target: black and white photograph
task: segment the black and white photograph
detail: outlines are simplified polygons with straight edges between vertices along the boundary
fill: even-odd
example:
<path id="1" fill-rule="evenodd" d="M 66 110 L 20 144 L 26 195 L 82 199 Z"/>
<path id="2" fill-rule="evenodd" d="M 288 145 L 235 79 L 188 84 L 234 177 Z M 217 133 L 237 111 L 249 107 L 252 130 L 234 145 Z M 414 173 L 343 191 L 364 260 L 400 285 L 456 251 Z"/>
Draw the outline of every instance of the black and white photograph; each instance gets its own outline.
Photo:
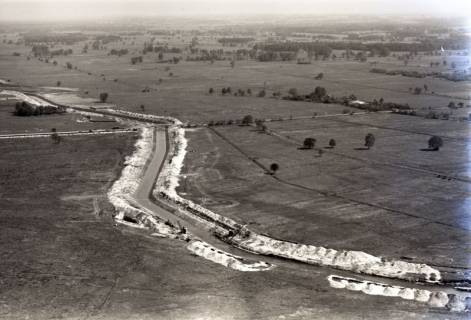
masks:
<path id="1" fill-rule="evenodd" d="M 471 0 L 0 0 L 0 320 L 426 320 L 471 320 Z"/>

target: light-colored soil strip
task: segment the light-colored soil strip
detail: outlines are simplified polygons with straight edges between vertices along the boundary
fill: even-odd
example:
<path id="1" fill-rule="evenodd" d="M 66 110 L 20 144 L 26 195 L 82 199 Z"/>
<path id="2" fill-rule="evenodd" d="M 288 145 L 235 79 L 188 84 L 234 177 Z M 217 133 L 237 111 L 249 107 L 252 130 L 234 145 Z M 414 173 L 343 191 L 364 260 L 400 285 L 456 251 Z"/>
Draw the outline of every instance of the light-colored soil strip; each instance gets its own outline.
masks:
<path id="1" fill-rule="evenodd" d="M 196 255 L 212 261 L 216 263 L 236 270 L 249 272 L 258 271 L 265 271 L 274 267 L 266 262 L 249 260 L 239 256 L 236 256 L 220 250 L 206 243 L 199 240 L 197 240 L 190 243 L 187 248 Z"/>
<path id="2" fill-rule="evenodd" d="M 154 192 L 154 196 L 159 197 L 193 218 L 203 222 L 218 236 L 229 243 L 249 251 L 261 254 L 278 256 L 317 265 L 327 266 L 349 271 L 385 277 L 434 283 L 440 283 L 441 279 L 440 271 L 428 265 L 395 260 L 391 261 L 359 251 L 334 250 L 318 246 L 295 243 L 271 238 L 254 232 L 239 224 L 235 221 L 213 212 L 178 195 L 175 189 L 180 185 L 178 181 L 186 153 L 187 142 L 184 129 L 179 125 L 169 127 L 170 144 L 168 158 L 158 178 Z"/>
<path id="3" fill-rule="evenodd" d="M 87 131 L 77 131 L 59 132 L 55 132 L 61 136 L 73 136 L 96 135 L 116 134 L 125 133 L 133 133 L 136 131 L 132 129 L 116 129 L 114 130 L 95 130 L 91 132 Z M 51 136 L 52 132 L 48 133 L 36 133 L 8 134 L 4 134 L 0 135 L 0 139 L 15 139 L 36 138 L 42 138 L 46 137 L 46 138 Z"/>
<path id="4" fill-rule="evenodd" d="M 335 275 L 329 275 L 327 279 L 331 287 L 339 289 L 348 289 L 346 290 L 361 292 L 368 295 L 374 295 L 398 298 L 406 300 L 414 301 L 425 304 L 430 307 L 435 308 L 443 308 L 453 312 L 467 312 L 471 311 L 471 296 L 467 295 L 461 295 L 439 291 L 432 291 L 424 289 L 420 289 L 389 285 L 382 283 L 343 277 Z"/>

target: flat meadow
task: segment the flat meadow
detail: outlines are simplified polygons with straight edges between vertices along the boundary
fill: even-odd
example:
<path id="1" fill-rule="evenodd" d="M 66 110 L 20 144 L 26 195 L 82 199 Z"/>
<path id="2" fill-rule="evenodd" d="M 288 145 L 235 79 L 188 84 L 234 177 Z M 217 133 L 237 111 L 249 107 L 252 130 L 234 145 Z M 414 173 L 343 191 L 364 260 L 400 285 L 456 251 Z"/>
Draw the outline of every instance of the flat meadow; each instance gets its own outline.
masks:
<path id="1" fill-rule="evenodd" d="M 314 61 L 310 64 L 298 64 L 294 61 L 261 62 L 252 60 L 237 60 L 232 68 L 229 60 L 215 61 L 181 61 L 177 64 L 162 62 L 154 52 L 142 55 L 141 50 L 150 39 L 149 34 L 140 34 L 106 45 L 106 49 L 82 51 L 85 41 L 66 47 L 74 50 L 72 55 L 55 57 L 56 65 L 32 57 L 28 60 L 31 48 L 13 44 L 0 43 L 0 62 L 1 78 L 31 89 L 43 92 L 39 87 L 56 86 L 59 80 L 62 87 L 77 88 L 79 97 L 97 99 L 101 92 L 109 92 L 109 102 L 128 110 L 176 117 L 188 123 L 204 124 L 213 121 L 236 121 L 249 114 L 258 119 L 285 119 L 266 123 L 269 133 L 263 133 L 252 126 L 201 127 L 187 131 L 189 146 L 180 190 L 183 194 L 221 214 L 229 216 L 258 230 L 279 238 L 341 249 L 362 250 L 387 257 L 401 258 L 438 265 L 469 266 L 469 185 L 471 178 L 469 167 L 469 123 L 465 121 L 424 119 L 428 111 L 449 112 L 448 102 L 463 102 L 464 107 L 452 111 L 453 116 L 468 118 L 470 82 L 455 82 L 431 77 L 417 78 L 371 73 L 372 68 L 415 71 L 447 71 L 452 61 L 466 67 L 468 62 L 455 51 L 442 56 L 417 55 L 406 65 L 394 57 L 373 57 L 364 62 L 343 59 Z M 285 100 L 273 97 L 273 93 L 279 91 L 285 96 L 292 87 L 302 94 L 310 93 L 317 86 L 326 87 L 327 93 L 339 97 L 354 94 L 359 100 L 371 101 L 382 98 L 387 102 L 408 103 L 420 116 L 409 116 L 383 113 L 351 114 L 365 112 L 344 105 Z M 155 36 L 155 41 L 182 48 L 191 42 L 191 37 Z M 52 120 L 41 126 L 39 119 L 23 120 L 8 118 L 4 126 L 21 126 L 51 127 Z M 441 135 L 444 140 L 444 147 L 438 152 L 424 151 L 431 135 Z M 377 144 L 370 150 L 362 150 L 366 133 L 374 133 Z M 225 49 L 213 37 L 206 37 L 201 45 L 205 48 Z M 300 150 L 305 137 L 316 138 L 316 150 Z M 128 48 L 130 53 L 120 57 L 107 54 L 112 49 Z M 275 177 L 265 173 L 273 162 L 280 167 Z M 244 89 L 244 96 L 220 93 L 226 87 L 231 87 L 233 93 Z M 143 63 L 131 64 L 130 57 L 143 55 Z M 60 128 L 74 127 L 71 122 L 63 121 L 57 118 Z M 333 149 L 326 148 L 330 139 L 335 139 L 338 145 Z M 410 89 L 428 87 L 427 91 L 417 95 Z M 165 53 L 164 60 L 180 55 Z M 264 97 L 257 97 L 262 89 L 267 93 Z M 73 65 L 72 70 L 65 67 L 67 61 Z M 431 67 L 430 62 L 440 62 L 439 66 Z M 320 72 L 324 74 L 322 79 L 315 79 Z"/>

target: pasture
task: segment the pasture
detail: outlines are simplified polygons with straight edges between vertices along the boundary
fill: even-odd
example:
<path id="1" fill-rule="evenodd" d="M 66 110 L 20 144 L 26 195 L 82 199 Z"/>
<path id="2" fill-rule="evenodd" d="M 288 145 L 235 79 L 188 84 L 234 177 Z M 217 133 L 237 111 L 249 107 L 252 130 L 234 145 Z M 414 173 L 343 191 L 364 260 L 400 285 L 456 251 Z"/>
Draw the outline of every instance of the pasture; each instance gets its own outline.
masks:
<path id="1" fill-rule="evenodd" d="M 229 61 L 181 61 L 177 64 L 162 62 L 154 52 L 143 55 L 143 63 L 132 64 L 130 58 L 140 54 L 145 42 L 150 41 L 150 34 L 141 34 L 107 45 L 106 49 L 81 51 L 86 42 L 64 47 L 73 49 L 73 55 L 54 57 L 58 65 L 33 58 L 26 59 L 32 49 L 21 45 L 0 43 L 2 79 L 9 79 L 25 88 L 52 87 L 60 81 L 62 86 L 78 89 L 79 97 L 94 100 L 103 92 L 109 93 L 109 102 L 127 110 L 172 116 L 191 123 L 204 123 L 221 120 L 237 120 L 248 114 L 256 118 L 267 119 L 306 117 L 307 119 L 266 122 L 270 134 L 258 132 L 254 127 L 227 126 L 211 128 L 204 127 L 188 131 L 189 147 L 181 192 L 197 202 L 259 230 L 280 238 L 342 249 L 361 250 L 391 258 L 400 258 L 437 265 L 469 266 L 469 186 L 471 179 L 469 167 L 469 123 L 465 121 L 423 119 L 428 111 L 451 112 L 447 107 L 450 101 L 469 103 L 470 82 L 456 82 L 430 77 L 420 79 L 371 73 L 371 67 L 415 71 L 447 71 L 451 62 L 456 60 L 461 68 L 468 65 L 456 51 L 440 57 L 420 54 L 412 59 L 407 66 L 394 57 L 374 57 L 365 62 L 341 59 L 313 61 L 309 64 L 298 64 L 294 61 L 259 62 L 252 60 L 237 60 L 232 68 Z M 360 110 L 340 105 L 284 100 L 271 96 L 275 91 L 286 95 L 291 87 L 306 95 L 317 86 L 325 87 L 328 93 L 338 97 L 353 94 L 359 99 L 369 101 L 382 98 L 388 102 L 407 103 L 420 114 L 416 117 L 381 113 L 347 115 Z M 6 127 L 16 125 L 24 130 L 28 126 L 49 127 L 56 121 L 64 128 L 77 126 L 75 120 L 53 116 L 40 125 L 41 118 L 3 120 Z M 182 48 L 191 43 L 191 37 L 170 36 L 156 36 L 155 42 Z M 441 135 L 445 146 L 438 152 L 423 151 L 430 135 Z M 362 150 L 364 135 L 372 132 L 376 137 L 376 145 L 370 150 Z M 306 136 L 317 139 L 316 150 L 298 150 Z M 252 95 L 221 94 L 221 88 L 231 87 L 232 91 L 251 89 Z M 211 37 L 202 40 L 204 48 L 225 49 Z M 271 163 L 278 163 L 280 168 L 275 177 L 264 173 Z M 120 57 L 107 54 L 112 49 L 128 48 L 130 53 Z M 470 109 L 466 107 L 452 111 L 454 116 L 467 117 Z M 409 89 L 425 85 L 429 88 L 427 92 L 415 94 Z M 326 148 L 331 138 L 338 142 L 334 150 Z M 63 102 L 75 103 L 72 97 L 63 96 Z M 164 60 L 181 55 L 165 53 Z M 321 71 L 325 76 L 320 80 L 314 79 Z M 265 97 L 256 96 L 263 89 L 267 92 Z M 431 67 L 429 62 L 440 62 L 439 66 Z M 65 67 L 67 61 L 73 65 L 72 70 Z M 447 67 L 441 63 L 445 58 L 448 62 Z M 19 52 L 21 56 L 13 56 L 13 52 Z"/>
<path id="2" fill-rule="evenodd" d="M 465 123 L 447 122 L 400 115 L 372 114 L 273 122 L 267 122 L 268 134 L 246 126 L 219 127 L 214 129 L 201 128 L 188 133 L 190 150 L 184 172 L 185 178 L 180 190 L 194 200 L 255 229 L 278 238 L 341 249 L 361 250 L 391 258 L 402 258 L 434 265 L 469 267 L 469 238 L 470 206 L 469 194 L 471 179 L 469 164 L 469 126 Z M 442 135 L 445 145 L 438 151 L 427 151 L 427 140 L 432 135 Z M 366 133 L 374 133 L 377 143 L 369 150 L 363 148 Z M 305 137 L 316 138 L 316 147 L 312 150 L 301 149 Z M 265 173 L 272 163 L 278 163 L 279 169 L 274 176 Z M 337 144 L 333 150 L 327 146 L 330 139 L 335 139 Z"/>
<path id="3" fill-rule="evenodd" d="M 86 54 L 81 52 L 85 42 L 63 47 L 73 49 L 73 54 L 66 56 L 57 56 L 47 63 L 32 57 L 27 61 L 31 48 L 13 44 L 0 44 L 2 79 L 10 79 L 21 84 L 35 87 L 55 86 L 58 80 L 64 87 L 79 88 L 79 94 L 84 97 L 98 99 L 99 92 L 109 92 L 109 101 L 126 109 L 140 111 L 143 104 L 146 112 L 171 115 L 186 121 L 205 122 L 212 120 L 235 120 L 248 113 L 260 118 L 270 118 L 319 114 L 338 113 L 346 108 L 331 105 L 315 106 L 311 103 L 281 100 L 272 97 L 273 92 L 280 92 L 285 96 L 290 88 L 295 88 L 301 93 L 307 94 L 317 86 L 326 87 L 327 93 L 339 97 L 353 94 L 362 100 L 370 101 L 382 98 L 388 102 L 406 103 L 425 114 L 430 110 L 449 112 L 448 105 L 450 101 L 462 102 L 466 105 L 471 103 L 468 98 L 471 87 L 469 82 L 456 82 L 430 77 L 421 79 L 370 73 L 371 68 L 429 71 L 446 71 L 453 60 L 461 61 L 464 57 L 449 51 L 450 56 L 427 56 L 419 54 L 405 66 L 395 57 L 374 57 L 365 62 L 341 59 L 313 62 L 309 64 L 298 64 L 294 61 L 262 62 L 251 60 L 237 60 L 233 69 L 228 60 L 216 61 L 187 61 L 183 59 L 177 64 L 162 62 L 154 52 L 142 55 L 141 51 L 145 43 L 150 41 L 151 35 L 143 34 L 107 44 L 104 50 L 88 50 Z M 165 43 L 182 49 L 190 43 L 191 37 L 182 37 L 154 36 L 156 43 Z M 231 87 L 232 91 L 252 89 L 252 96 L 221 95 L 222 87 Z M 203 47 L 210 44 L 216 49 L 230 50 L 211 38 L 203 39 Z M 128 48 L 129 54 L 120 57 L 108 54 L 112 48 Z M 470 109 L 464 108 L 453 111 L 453 115 L 467 117 Z M 428 86 L 428 91 L 418 95 L 414 94 L 410 88 Z M 143 55 L 143 63 L 131 64 L 130 57 Z M 430 62 L 441 62 L 448 60 L 448 66 L 430 67 Z M 185 54 L 165 53 L 163 61 Z M 264 98 L 257 97 L 258 92 L 264 88 L 267 94 Z M 325 74 L 322 80 L 314 79 L 321 72 Z M 72 70 L 65 67 L 67 61 L 73 65 Z M 211 87 L 216 91 L 212 94 L 207 93 Z M 21 56 L 12 56 L 13 52 L 19 52 Z M 57 60 L 58 65 L 53 65 L 52 60 Z M 465 60 L 461 66 L 467 66 Z"/>

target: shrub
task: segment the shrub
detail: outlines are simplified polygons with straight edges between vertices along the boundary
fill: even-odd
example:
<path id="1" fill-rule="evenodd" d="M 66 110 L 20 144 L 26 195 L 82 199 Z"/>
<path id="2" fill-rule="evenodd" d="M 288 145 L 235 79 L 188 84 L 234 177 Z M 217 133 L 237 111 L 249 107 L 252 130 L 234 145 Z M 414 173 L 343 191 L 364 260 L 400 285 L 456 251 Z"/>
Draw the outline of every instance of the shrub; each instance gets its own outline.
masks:
<path id="1" fill-rule="evenodd" d="M 99 94 L 100 101 L 101 103 L 105 103 L 107 100 L 109 95 L 107 94 L 109 93 L 103 92 Z"/>
<path id="2" fill-rule="evenodd" d="M 329 141 L 329 145 L 332 149 L 333 148 L 336 146 L 336 140 L 334 139 L 330 139 Z"/>
<path id="3" fill-rule="evenodd" d="M 313 149 L 315 147 L 316 139 L 314 138 L 305 138 L 304 142 L 303 143 L 303 147 L 307 149 Z"/>
<path id="4" fill-rule="evenodd" d="M 438 151 L 443 145 L 443 139 L 438 136 L 432 136 L 428 141 L 429 150 L 430 149 L 434 151 Z"/>
<path id="5" fill-rule="evenodd" d="M 254 121 L 253 116 L 249 115 L 247 115 L 243 117 L 242 122 L 243 125 L 251 125 Z"/>
<path id="6" fill-rule="evenodd" d="M 369 149 L 374 146 L 375 140 L 375 138 L 373 134 L 369 133 L 365 136 L 365 147 L 367 147 Z"/>

